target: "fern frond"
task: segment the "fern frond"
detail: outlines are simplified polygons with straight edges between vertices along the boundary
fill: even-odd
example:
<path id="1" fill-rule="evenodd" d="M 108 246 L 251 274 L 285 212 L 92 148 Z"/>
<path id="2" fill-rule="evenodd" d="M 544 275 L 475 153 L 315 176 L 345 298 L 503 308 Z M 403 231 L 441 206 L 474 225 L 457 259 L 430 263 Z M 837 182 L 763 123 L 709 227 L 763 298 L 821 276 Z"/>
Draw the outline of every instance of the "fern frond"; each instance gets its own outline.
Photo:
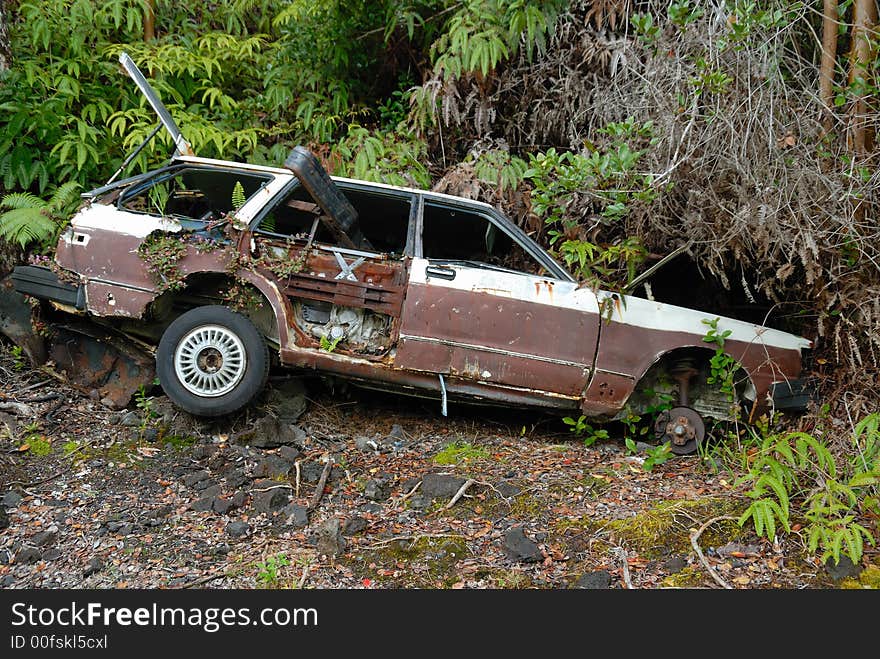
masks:
<path id="1" fill-rule="evenodd" d="M 56 228 L 55 222 L 44 214 L 40 208 L 25 207 L 13 209 L 0 215 L 0 238 L 19 244 L 23 249 L 30 243 L 43 241 L 51 237 Z"/>
<path id="2" fill-rule="evenodd" d="M 787 491 L 781 482 L 773 478 L 767 477 L 765 480 L 766 484 L 770 486 L 776 494 L 778 500 L 782 511 L 786 518 L 788 517 L 789 509 L 789 499 Z"/>
<path id="3" fill-rule="evenodd" d="M 778 438 L 778 440 L 774 445 L 775 451 L 785 457 L 788 464 L 793 466 L 798 463 L 794 455 L 790 444 L 785 436 Z"/>
<path id="4" fill-rule="evenodd" d="M 0 203 L 0 207 L 11 209 L 41 209 L 46 207 L 46 202 L 42 199 L 31 193 L 27 192 L 21 192 L 17 193 L 12 193 L 5 195 Z"/>
<path id="5" fill-rule="evenodd" d="M 232 198 L 231 200 L 233 208 L 237 211 L 243 206 L 246 200 L 244 189 L 240 181 L 236 181 L 232 193 Z"/>
<path id="6" fill-rule="evenodd" d="M 78 199 L 78 191 L 81 186 L 77 181 L 68 181 L 56 189 L 49 201 L 47 206 L 54 211 L 61 211 Z"/>

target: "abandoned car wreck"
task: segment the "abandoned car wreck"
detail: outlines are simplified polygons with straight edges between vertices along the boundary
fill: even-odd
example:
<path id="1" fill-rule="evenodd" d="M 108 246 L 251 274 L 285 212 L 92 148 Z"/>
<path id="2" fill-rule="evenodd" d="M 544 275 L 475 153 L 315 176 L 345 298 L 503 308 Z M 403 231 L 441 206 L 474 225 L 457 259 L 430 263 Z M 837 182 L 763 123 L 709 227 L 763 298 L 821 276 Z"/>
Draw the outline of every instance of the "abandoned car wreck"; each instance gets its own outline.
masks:
<path id="1" fill-rule="evenodd" d="M 170 132 L 177 149 L 166 167 L 109 183 L 85 194 L 83 204 L 58 242 L 52 265 L 19 266 L 13 274 L 16 290 L 70 316 L 87 319 L 135 340 L 151 353 L 160 385 L 177 406 L 199 416 L 220 416 L 248 406 L 263 389 L 272 365 L 311 369 L 369 386 L 437 398 L 445 408 L 447 398 L 536 407 L 606 419 L 668 402 L 655 427 L 658 439 L 670 441 L 675 453 L 693 453 L 705 435 L 704 418 L 729 418 L 735 408 L 752 417 L 769 409 L 802 408 L 802 353 L 812 342 L 780 330 L 637 297 L 583 287 L 533 239 L 491 205 L 439 193 L 329 176 L 309 150 L 296 146 L 281 168 L 198 158 L 132 60 L 123 54 L 120 60 Z M 723 340 L 723 351 L 737 367 L 734 389 L 726 392 L 712 382 L 710 361 L 722 344 L 706 341 L 708 322 Z"/>

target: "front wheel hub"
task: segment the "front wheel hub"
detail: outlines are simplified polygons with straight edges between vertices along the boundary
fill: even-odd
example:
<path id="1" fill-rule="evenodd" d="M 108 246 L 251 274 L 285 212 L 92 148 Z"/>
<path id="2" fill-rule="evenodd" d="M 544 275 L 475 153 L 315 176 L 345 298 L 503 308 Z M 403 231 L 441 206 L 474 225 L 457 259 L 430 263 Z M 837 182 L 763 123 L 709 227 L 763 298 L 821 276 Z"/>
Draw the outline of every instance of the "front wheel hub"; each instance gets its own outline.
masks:
<path id="1" fill-rule="evenodd" d="M 658 417 L 655 423 L 655 432 L 658 440 L 662 443 L 669 442 L 673 454 L 684 455 L 694 453 L 705 436 L 705 425 L 699 413 L 688 407 L 676 407 L 669 410 L 663 411 Z"/>

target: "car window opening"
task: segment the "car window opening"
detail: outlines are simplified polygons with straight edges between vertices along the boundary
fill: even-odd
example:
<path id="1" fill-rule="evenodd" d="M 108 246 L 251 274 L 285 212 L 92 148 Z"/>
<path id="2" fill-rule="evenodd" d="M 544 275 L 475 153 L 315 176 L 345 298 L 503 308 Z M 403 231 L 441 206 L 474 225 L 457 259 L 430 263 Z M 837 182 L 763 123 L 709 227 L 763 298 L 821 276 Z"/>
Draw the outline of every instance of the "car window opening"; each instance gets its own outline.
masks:
<path id="1" fill-rule="evenodd" d="M 269 178 L 248 173 L 209 169 L 185 168 L 154 180 L 122 197 L 119 206 L 128 211 L 204 221 L 216 220 L 236 210 L 264 185 Z"/>
<path id="2" fill-rule="evenodd" d="M 423 232 L 423 254 L 425 258 L 450 262 L 466 262 L 471 265 L 510 270 L 535 275 L 548 275 L 547 270 L 524 250 L 517 242 L 484 215 L 428 202 L 424 205 Z"/>
<path id="3" fill-rule="evenodd" d="M 343 193 L 358 213 L 358 226 L 371 249 L 353 250 L 341 244 L 325 221 L 319 222 L 313 239 L 314 243 L 333 246 L 343 251 L 370 253 L 383 253 L 402 258 L 405 250 L 410 214 L 411 196 L 382 195 L 355 189 L 342 189 Z M 320 208 L 305 188 L 297 187 L 270 210 L 258 224 L 256 231 L 299 240 L 308 240 L 315 218 L 325 219 Z"/>

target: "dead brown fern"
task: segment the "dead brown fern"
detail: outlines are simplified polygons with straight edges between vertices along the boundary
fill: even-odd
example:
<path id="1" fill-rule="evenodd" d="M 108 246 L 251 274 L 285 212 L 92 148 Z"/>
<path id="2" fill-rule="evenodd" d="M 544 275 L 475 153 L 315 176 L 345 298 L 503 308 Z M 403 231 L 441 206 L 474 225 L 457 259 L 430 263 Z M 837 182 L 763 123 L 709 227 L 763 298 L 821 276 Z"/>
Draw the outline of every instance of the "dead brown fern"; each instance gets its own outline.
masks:
<path id="1" fill-rule="evenodd" d="M 446 152 L 463 154 L 480 139 L 503 139 L 514 153 L 524 156 L 552 147 L 580 151 L 601 146 L 600 128 L 628 117 L 653 123 L 660 142 L 638 162 L 661 192 L 653 202 L 632 207 L 623 227 L 598 227 L 597 240 L 609 242 L 623 234 L 639 237 L 650 252 L 664 253 L 684 235 L 694 240 L 689 255 L 704 274 L 748 299 L 762 298 L 776 314 L 767 320 L 816 339 L 816 354 L 833 363 L 837 377 L 876 380 L 880 347 L 880 221 L 880 175 L 875 154 L 852 160 L 846 148 L 846 107 L 833 119 L 830 133 L 823 130 L 824 107 L 815 88 L 817 72 L 813 56 L 819 44 L 810 7 L 804 7 L 786 23 L 766 28 L 755 27 L 750 36 L 733 47 L 729 5 L 704 5 L 700 17 L 682 30 L 667 19 L 668 1 L 636 2 L 574 2 L 559 19 L 542 56 L 531 61 L 523 52 L 496 72 L 491 84 L 476 85 L 466 76 L 459 80 L 440 77 L 432 81 Z M 652 14 L 659 31 L 649 39 L 636 32 L 632 19 L 635 10 Z M 589 190 L 567 207 L 571 216 L 589 224 Z M 471 192 L 493 203 L 503 203 L 484 182 Z M 465 189 L 466 168 L 452 174 L 456 189 Z M 875 132 L 880 126 L 876 112 L 865 118 Z M 519 215 L 523 224 L 535 219 Z"/>

